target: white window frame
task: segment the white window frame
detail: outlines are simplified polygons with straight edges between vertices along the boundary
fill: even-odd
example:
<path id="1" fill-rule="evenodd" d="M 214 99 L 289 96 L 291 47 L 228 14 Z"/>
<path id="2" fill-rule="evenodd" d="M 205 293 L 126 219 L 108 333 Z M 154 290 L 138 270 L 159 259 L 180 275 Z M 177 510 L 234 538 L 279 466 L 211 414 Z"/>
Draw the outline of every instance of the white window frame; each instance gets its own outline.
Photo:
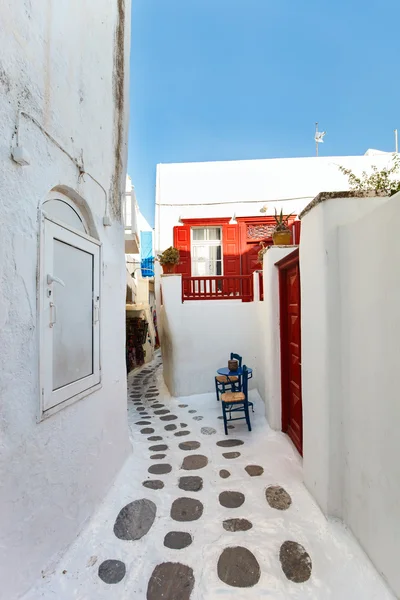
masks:
<path id="1" fill-rule="evenodd" d="M 205 225 L 201 226 L 191 227 L 191 242 L 190 240 L 191 248 L 191 268 L 192 276 L 197 277 L 193 274 L 194 272 L 194 264 L 195 264 L 193 248 L 196 246 L 221 246 L 221 274 L 216 276 L 221 278 L 224 274 L 223 246 L 223 238 L 222 240 L 223 232 L 223 228 L 219 225 L 214 226 L 212 225 Z M 200 229 L 204 230 L 209 229 L 220 229 L 220 240 L 193 240 L 193 231 L 196 230 L 200 230 Z"/>
<path id="2" fill-rule="evenodd" d="M 40 395 L 38 421 L 42 421 L 66 407 L 93 393 L 102 387 L 101 376 L 101 329 L 102 267 L 102 246 L 99 241 L 61 221 L 50 217 L 42 210 L 40 214 L 39 272 L 38 281 L 38 323 L 40 335 L 39 368 Z M 52 335 L 49 325 L 50 321 L 50 314 L 49 299 L 47 295 L 47 278 L 49 262 L 45 255 L 46 245 L 46 238 L 50 235 L 57 239 L 88 252 L 94 256 L 93 275 L 93 312 L 96 316 L 96 320 L 93 324 L 93 373 L 60 389 L 53 392 L 52 387 L 52 360 L 53 356 Z M 76 241 L 76 235 L 80 238 L 78 247 Z M 48 398 L 52 398 L 50 407 Z M 48 228 L 46 232 L 46 224 L 48 224 Z"/>

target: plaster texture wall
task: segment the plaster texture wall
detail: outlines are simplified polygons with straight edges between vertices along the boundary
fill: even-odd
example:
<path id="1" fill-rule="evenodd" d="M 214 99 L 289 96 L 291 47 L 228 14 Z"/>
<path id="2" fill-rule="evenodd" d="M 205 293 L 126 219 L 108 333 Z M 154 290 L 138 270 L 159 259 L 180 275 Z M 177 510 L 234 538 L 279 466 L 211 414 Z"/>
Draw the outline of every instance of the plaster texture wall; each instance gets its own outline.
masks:
<path id="1" fill-rule="evenodd" d="M 398 235 L 399 193 L 384 204 L 354 223 L 339 228 L 339 257 L 342 304 L 341 325 L 341 362 L 343 389 L 343 450 L 344 456 L 343 517 L 378 569 L 385 577 L 398 597 L 400 597 L 400 573 L 397 565 L 400 552 L 400 441 L 398 430 L 400 415 L 398 396 L 398 376 L 400 360 L 400 270 L 400 240 Z M 385 232 L 378 241 L 376 232 Z"/>
<path id="2" fill-rule="evenodd" d="M 177 275 L 161 276 L 163 303 L 160 313 L 162 328 L 162 336 L 161 340 L 165 381 L 172 395 L 183 396 L 215 391 L 214 377 L 218 368 L 226 366 L 230 353 L 234 352 L 243 356 L 245 364 L 252 367 L 256 365 L 257 347 L 255 303 L 244 303 L 236 300 L 228 301 L 188 301 L 182 304 L 181 299 L 181 276 Z M 251 387 L 255 386 L 257 375 L 255 366 Z"/>
<path id="3" fill-rule="evenodd" d="M 256 305 L 257 315 L 257 324 L 256 331 L 258 335 L 257 352 L 257 388 L 266 405 L 266 413 L 268 422 L 271 428 L 280 431 L 282 426 L 281 419 L 281 370 L 280 347 L 280 316 L 279 293 L 279 273 L 276 263 L 293 251 L 296 247 L 277 247 L 271 246 L 264 255 L 263 266 L 263 277 L 264 299 Z"/>
<path id="4" fill-rule="evenodd" d="M 0 478 L 3 485 L 0 500 L 0 599 L 16 599 L 42 576 L 83 527 L 103 497 L 130 451 L 126 420 L 126 385 L 124 351 L 124 314 L 126 283 L 124 255 L 124 226 L 121 220 L 121 195 L 123 191 L 126 156 L 128 69 L 123 70 L 129 53 L 130 5 L 128 0 L 99 0 L 83 9 L 80 0 L 59 0 L 55 2 L 3 2 L 0 18 L 0 159 L 1 166 L 0 202 L 0 426 L 1 434 Z M 91 226 L 91 233 L 98 236 L 103 245 L 102 316 L 102 389 L 39 423 L 36 420 L 39 402 L 38 357 L 39 339 L 36 313 L 39 221 L 38 209 L 51 190 L 61 190 L 79 203 Z M 20 116 L 19 141 L 30 153 L 30 166 L 21 167 L 11 160 L 11 148 L 16 142 L 15 133 L 19 109 L 29 114 L 89 173 L 107 190 L 107 207 L 104 192 L 87 174 L 80 177 L 75 163 L 26 116 Z M 112 227 L 103 228 L 103 217 L 106 212 L 111 216 Z"/>
<path id="5" fill-rule="evenodd" d="M 157 165 L 155 221 L 155 249 L 160 252 L 173 244 L 173 227 L 178 224 L 179 217 L 185 218 L 214 217 L 251 216 L 274 215 L 274 208 L 287 214 L 293 212 L 297 214 L 321 191 L 349 190 L 347 179 L 338 169 L 341 164 L 359 174 L 364 170 L 369 171 L 372 165 L 382 168 L 390 164 L 392 153 L 374 155 L 333 157 L 316 157 L 192 163 L 161 164 Z M 267 213 L 259 213 L 263 206 L 267 207 Z"/>
<path id="6" fill-rule="evenodd" d="M 302 354 L 303 441 L 304 476 L 305 483 L 325 513 L 339 517 L 343 517 L 343 479 L 344 457 L 342 424 L 343 412 L 343 386 L 341 368 L 341 356 L 344 341 L 341 335 L 341 300 L 343 292 L 339 275 L 338 227 L 347 223 L 352 223 L 386 202 L 387 198 L 367 197 L 336 197 L 325 201 L 321 199 L 302 219 L 302 240 L 300 246 Z"/>

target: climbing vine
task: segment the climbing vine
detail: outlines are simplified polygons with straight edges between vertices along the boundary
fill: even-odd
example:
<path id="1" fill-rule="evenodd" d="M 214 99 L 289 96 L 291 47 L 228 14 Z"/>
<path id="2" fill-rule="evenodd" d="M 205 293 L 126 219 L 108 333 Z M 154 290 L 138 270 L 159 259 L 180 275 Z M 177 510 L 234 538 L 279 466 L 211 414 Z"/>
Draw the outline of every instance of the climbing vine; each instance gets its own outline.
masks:
<path id="1" fill-rule="evenodd" d="M 361 177 L 356 176 L 353 171 L 342 166 L 339 166 L 339 170 L 348 177 L 349 186 L 351 190 L 360 191 L 368 191 L 375 190 L 383 192 L 389 196 L 390 196 L 400 191 L 400 180 L 395 178 L 395 175 L 399 173 L 400 169 L 400 156 L 396 153 L 392 159 L 392 164 L 389 166 L 380 170 L 374 165 L 371 167 L 372 171 L 369 175 L 366 171 L 363 171 Z"/>

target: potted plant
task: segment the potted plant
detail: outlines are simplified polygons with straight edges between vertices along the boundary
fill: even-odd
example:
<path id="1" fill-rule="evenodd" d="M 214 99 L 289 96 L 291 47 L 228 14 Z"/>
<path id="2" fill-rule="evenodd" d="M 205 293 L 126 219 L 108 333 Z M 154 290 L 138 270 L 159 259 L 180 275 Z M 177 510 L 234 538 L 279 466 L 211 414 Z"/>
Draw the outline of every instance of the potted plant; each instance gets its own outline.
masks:
<path id="1" fill-rule="evenodd" d="M 291 214 L 286 217 L 283 216 L 283 212 L 281 208 L 279 216 L 275 208 L 275 219 L 276 225 L 272 237 L 274 245 L 291 245 L 291 232 L 288 226 L 288 221 L 292 214 Z"/>
<path id="2" fill-rule="evenodd" d="M 163 274 L 171 274 L 175 272 L 175 268 L 178 263 L 179 265 L 180 254 L 178 249 L 171 246 L 158 255 L 157 258 L 161 265 L 163 269 Z"/>

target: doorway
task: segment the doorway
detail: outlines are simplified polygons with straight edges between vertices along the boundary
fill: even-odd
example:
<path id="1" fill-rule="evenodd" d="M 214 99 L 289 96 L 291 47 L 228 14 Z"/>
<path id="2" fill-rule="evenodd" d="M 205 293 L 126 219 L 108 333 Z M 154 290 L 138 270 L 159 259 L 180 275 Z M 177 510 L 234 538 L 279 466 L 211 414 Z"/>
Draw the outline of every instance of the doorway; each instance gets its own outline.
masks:
<path id="1" fill-rule="evenodd" d="M 301 306 L 300 283 L 299 250 L 297 249 L 276 264 L 279 270 L 280 318 L 281 355 L 282 417 L 282 431 L 287 433 L 301 455 L 303 439 L 302 414 L 301 362 Z"/>

